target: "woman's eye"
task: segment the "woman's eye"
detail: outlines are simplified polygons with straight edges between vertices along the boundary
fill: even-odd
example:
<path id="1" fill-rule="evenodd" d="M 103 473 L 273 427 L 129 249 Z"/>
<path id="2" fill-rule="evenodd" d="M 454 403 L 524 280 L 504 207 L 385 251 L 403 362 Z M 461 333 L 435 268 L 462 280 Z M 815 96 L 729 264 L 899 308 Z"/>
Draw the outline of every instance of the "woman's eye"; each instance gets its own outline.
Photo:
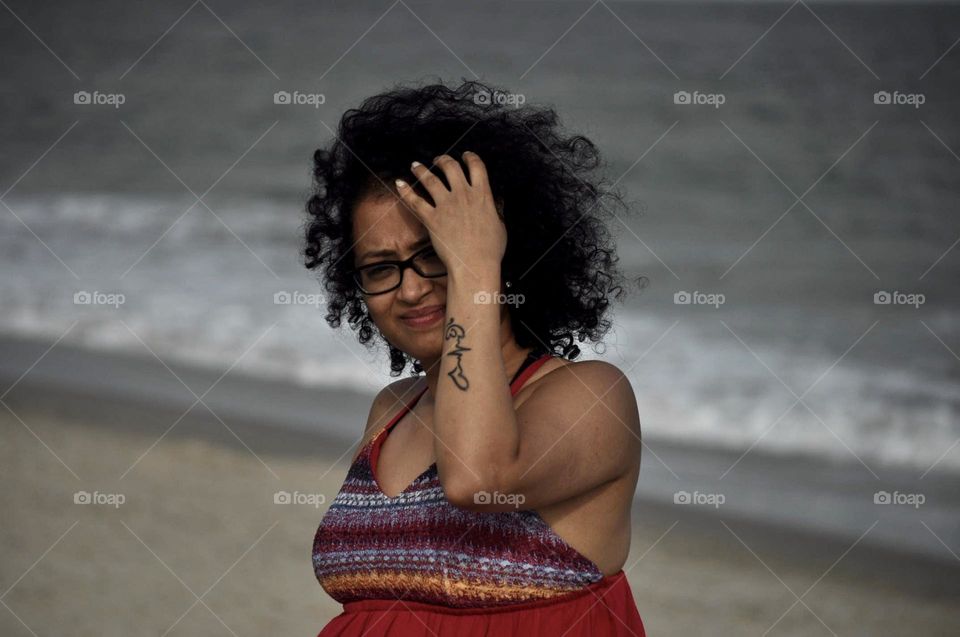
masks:
<path id="1" fill-rule="evenodd" d="M 381 277 L 385 276 L 390 272 L 392 268 L 388 266 L 376 266 L 378 267 L 373 267 L 366 270 L 367 276 L 374 277 Z"/>

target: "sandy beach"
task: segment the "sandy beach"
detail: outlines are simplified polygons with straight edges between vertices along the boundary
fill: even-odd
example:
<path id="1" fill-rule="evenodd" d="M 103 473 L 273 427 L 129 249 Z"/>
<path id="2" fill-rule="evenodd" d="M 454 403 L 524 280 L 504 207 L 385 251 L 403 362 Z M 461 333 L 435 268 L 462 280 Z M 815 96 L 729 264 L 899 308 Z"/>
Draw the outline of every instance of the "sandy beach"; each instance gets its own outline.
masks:
<path id="1" fill-rule="evenodd" d="M 1 634 L 152 635 L 315 635 L 341 608 L 316 584 L 310 562 L 312 536 L 323 512 L 341 485 L 353 447 L 329 436 L 211 413 L 200 403 L 187 414 L 171 401 L 146 407 L 141 399 L 107 400 L 88 389 L 73 391 L 48 385 L 41 365 L 21 378 L 4 378 L 5 393 L 0 418 L 2 436 L 2 568 Z M 954 635 L 960 628 L 955 602 L 960 591 L 960 562 L 901 555 L 868 546 L 760 524 L 732 516 L 715 517 L 641 500 L 634 508 L 634 532 L 630 557 L 624 566 L 649 635 Z M 319 410 L 337 398 L 323 393 L 315 398 Z M 277 492 L 290 493 L 293 503 L 276 503 Z"/>
<path id="2" fill-rule="evenodd" d="M 0 158 L 0 513 L 0 637 L 94 636 L 313 637 L 341 610 L 314 578 L 310 555 L 315 530 L 345 477 L 373 396 L 388 374 L 385 352 L 364 351 L 349 321 L 330 329 L 325 283 L 304 267 L 302 245 L 316 150 L 340 136 L 343 115 L 389 87 L 479 78 L 502 89 L 510 104 L 552 108 L 568 134 L 583 135 L 601 151 L 603 186 L 622 190 L 630 209 L 607 219 L 625 276 L 648 284 L 610 306 L 611 329 L 600 344 L 579 341 L 580 348 L 622 368 L 636 392 L 645 446 L 634 509 L 631 551 L 624 568 L 649 636 L 960 636 L 960 259 L 958 200 L 960 4 L 903 2 L 461 2 L 135 3 L 105 0 L 97 3 L 4 2 L 4 151 Z M 511 254 L 506 263 L 550 264 L 581 232 L 542 223 L 546 252 Z M 529 171 L 506 138 L 482 142 L 509 167 Z M 878 492 L 924 499 L 923 506 L 874 500 Z M 673 501 L 681 493 L 725 499 L 717 505 Z M 467 129 L 448 150 L 481 141 Z"/>

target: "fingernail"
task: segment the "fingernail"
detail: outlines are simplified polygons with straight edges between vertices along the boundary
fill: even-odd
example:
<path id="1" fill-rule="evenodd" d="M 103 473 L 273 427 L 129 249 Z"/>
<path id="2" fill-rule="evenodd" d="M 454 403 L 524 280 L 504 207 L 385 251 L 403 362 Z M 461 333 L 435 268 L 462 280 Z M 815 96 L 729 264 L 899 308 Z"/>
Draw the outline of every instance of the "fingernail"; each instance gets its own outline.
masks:
<path id="1" fill-rule="evenodd" d="M 412 168 L 414 168 L 418 167 L 422 165 L 421 163 L 417 161 L 413 161 L 411 165 Z"/>
<path id="2" fill-rule="evenodd" d="M 406 188 L 407 186 L 406 182 L 400 179 L 395 179 L 395 183 L 398 188 Z"/>

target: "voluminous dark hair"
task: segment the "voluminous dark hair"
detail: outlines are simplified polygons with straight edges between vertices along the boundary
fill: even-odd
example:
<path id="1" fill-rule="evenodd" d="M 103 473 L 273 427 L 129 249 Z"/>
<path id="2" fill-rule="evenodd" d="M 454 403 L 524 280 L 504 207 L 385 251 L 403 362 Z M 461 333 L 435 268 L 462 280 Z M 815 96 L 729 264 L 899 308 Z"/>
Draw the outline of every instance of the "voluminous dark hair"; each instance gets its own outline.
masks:
<path id="1" fill-rule="evenodd" d="M 380 335 L 351 276 L 354 241 L 351 216 L 359 200 L 371 194 L 395 194 L 395 178 L 411 181 L 410 164 L 416 158 L 429 167 L 434 157 L 445 153 L 460 161 L 463 150 L 475 151 L 485 164 L 493 194 L 503 214 L 508 240 L 501 268 L 503 278 L 513 283 L 501 292 L 523 294 L 523 303 L 507 305 L 516 340 L 522 348 L 532 347 L 573 360 L 580 354 L 574 340 L 600 342 L 612 324 L 607 315 L 611 298 L 623 300 L 625 279 L 617 266 L 616 245 L 603 220 L 617 209 L 629 211 L 619 192 L 605 189 L 606 179 L 594 175 L 602 163 L 597 147 L 583 135 L 565 134 L 552 107 L 517 106 L 518 96 L 476 81 L 466 81 L 454 89 L 441 83 L 418 86 L 398 86 L 364 100 L 360 107 L 346 111 L 330 146 L 316 150 L 313 157 L 313 189 L 306 205 L 305 242 L 302 252 L 306 269 L 316 270 L 327 295 L 326 320 L 331 327 L 340 327 L 344 314 L 363 345 L 379 335 L 390 348 L 391 376 L 398 376 L 411 361 L 416 375 L 424 368 Z M 419 183 L 416 188 L 429 203 L 429 196 Z M 434 166 L 433 171 L 446 184 L 442 171 Z"/>

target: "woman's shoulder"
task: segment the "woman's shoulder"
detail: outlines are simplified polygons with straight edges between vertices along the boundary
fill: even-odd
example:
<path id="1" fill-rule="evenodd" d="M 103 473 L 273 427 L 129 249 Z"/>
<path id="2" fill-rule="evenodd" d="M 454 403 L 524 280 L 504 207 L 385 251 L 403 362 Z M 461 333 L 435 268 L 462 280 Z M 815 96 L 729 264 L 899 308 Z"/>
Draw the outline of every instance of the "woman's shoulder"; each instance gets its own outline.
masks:
<path id="1" fill-rule="evenodd" d="M 543 364 L 530 378 L 521 392 L 526 394 L 517 405 L 530 401 L 528 407 L 534 409 L 549 403 L 552 408 L 575 413 L 584 407 L 589 407 L 602 402 L 610 413 L 620 415 L 615 419 L 624 424 L 634 421 L 632 427 L 639 434 L 640 425 L 636 395 L 626 374 L 614 364 L 601 360 L 570 361 L 560 357 L 554 357 Z"/>
<path id="2" fill-rule="evenodd" d="M 531 377 L 525 385 L 525 389 L 541 388 L 553 385 L 558 386 L 572 381 L 604 387 L 626 380 L 626 374 L 615 365 L 606 361 L 596 359 L 592 360 L 571 361 L 558 356 L 554 356 L 543 364 Z"/>
<path id="3" fill-rule="evenodd" d="M 413 376 L 399 379 L 385 386 L 373 399 L 358 450 L 362 449 L 377 432 L 388 424 L 391 418 L 416 396 L 418 391 L 422 388 L 421 382 L 424 376 Z"/>

